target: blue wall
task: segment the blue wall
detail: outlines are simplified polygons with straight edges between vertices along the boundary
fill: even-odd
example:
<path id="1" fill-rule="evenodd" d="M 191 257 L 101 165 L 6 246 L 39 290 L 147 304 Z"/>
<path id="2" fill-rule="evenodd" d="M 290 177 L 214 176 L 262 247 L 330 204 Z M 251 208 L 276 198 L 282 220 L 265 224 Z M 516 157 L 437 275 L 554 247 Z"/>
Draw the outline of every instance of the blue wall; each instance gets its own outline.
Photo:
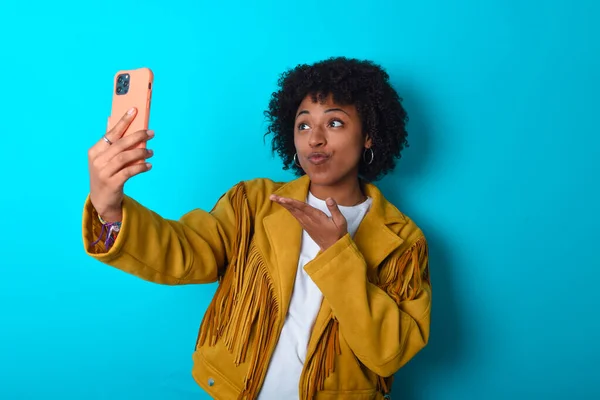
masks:
<path id="1" fill-rule="evenodd" d="M 224 191 L 239 180 L 256 177 L 290 180 L 262 140 L 265 124 L 262 114 L 280 72 L 297 64 L 339 55 L 373 59 L 387 68 L 410 113 L 410 145 L 395 174 L 380 182 L 386 196 L 420 224 L 430 239 L 434 302 L 431 344 L 398 374 L 395 398 L 412 400 L 465 399 L 589 399 L 600 396 L 597 361 L 600 356 L 596 286 L 600 275 L 600 257 L 598 252 L 600 147 L 599 111 L 600 3 L 591 0 L 530 2 L 458 0 L 301 2 L 263 1 L 255 7 L 246 2 L 167 1 L 33 2 L 0 5 L 0 170 L 2 174 L 0 264 L 0 399 L 207 399 L 190 377 L 191 355 L 199 323 L 215 286 L 167 287 L 149 284 L 86 258 L 81 244 L 80 213 L 88 189 L 86 151 L 103 133 L 110 108 L 112 76 L 118 69 L 150 66 L 156 74 L 151 125 L 156 132 L 154 170 L 129 183 L 126 192 L 166 217 L 175 218 L 194 207 L 210 208 Z"/>

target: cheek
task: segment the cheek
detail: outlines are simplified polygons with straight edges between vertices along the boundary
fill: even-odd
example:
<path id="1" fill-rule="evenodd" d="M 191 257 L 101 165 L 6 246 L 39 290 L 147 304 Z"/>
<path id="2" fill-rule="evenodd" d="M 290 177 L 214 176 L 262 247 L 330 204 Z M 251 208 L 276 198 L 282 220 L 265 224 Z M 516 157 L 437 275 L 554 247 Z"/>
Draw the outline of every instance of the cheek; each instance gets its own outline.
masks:
<path id="1" fill-rule="evenodd" d="M 337 147 L 337 153 L 344 156 L 339 158 L 340 162 L 344 169 L 348 168 L 352 168 L 359 163 L 361 159 L 364 145 L 362 141 L 352 140 L 348 141 L 346 139 L 343 143 L 339 143 Z"/>
<path id="2" fill-rule="evenodd" d="M 294 131 L 294 143 L 296 147 L 298 147 L 307 146 L 309 137 L 305 132 L 300 133 L 296 131 Z"/>
<path id="3" fill-rule="evenodd" d="M 363 137 L 358 134 L 353 135 L 351 140 L 346 140 L 343 144 L 345 154 L 356 156 L 361 155 L 364 148 L 364 141 Z"/>
<path id="4" fill-rule="evenodd" d="M 302 139 L 299 134 L 294 133 L 294 147 L 298 150 L 302 149 L 303 147 Z"/>

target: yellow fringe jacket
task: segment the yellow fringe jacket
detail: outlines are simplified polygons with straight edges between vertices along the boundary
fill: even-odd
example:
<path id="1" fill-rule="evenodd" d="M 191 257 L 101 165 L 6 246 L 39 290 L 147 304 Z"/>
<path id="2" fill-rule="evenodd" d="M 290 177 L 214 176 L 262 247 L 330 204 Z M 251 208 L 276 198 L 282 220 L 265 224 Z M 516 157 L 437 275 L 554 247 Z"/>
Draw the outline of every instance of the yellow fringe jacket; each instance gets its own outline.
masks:
<path id="1" fill-rule="evenodd" d="M 305 202 L 310 180 L 305 176 L 287 183 L 278 183 L 265 179 L 242 182 L 223 195 L 211 212 L 193 210 L 177 221 L 164 219 L 127 196 L 123 202 L 123 221 L 120 233 L 112 247 L 106 252 L 103 243 L 91 245 L 99 236 L 102 228 L 88 197 L 83 214 L 83 238 L 87 253 L 100 261 L 151 282 L 170 285 L 219 282 L 218 289 L 203 319 L 193 356 L 194 364 L 192 374 L 198 384 L 215 399 L 255 399 L 261 388 L 271 356 L 279 337 L 291 298 L 301 245 L 302 227 L 287 210 L 268 199 L 273 193 Z M 427 344 L 430 328 L 431 287 L 429 277 L 427 245 L 422 231 L 409 219 L 388 202 L 374 185 L 365 183 L 364 190 L 374 201 L 353 239 L 348 234 L 304 267 L 323 295 L 324 299 L 312 330 L 305 363 L 299 384 L 300 399 L 381 399 L 389 392 L 393 374 Z"/>

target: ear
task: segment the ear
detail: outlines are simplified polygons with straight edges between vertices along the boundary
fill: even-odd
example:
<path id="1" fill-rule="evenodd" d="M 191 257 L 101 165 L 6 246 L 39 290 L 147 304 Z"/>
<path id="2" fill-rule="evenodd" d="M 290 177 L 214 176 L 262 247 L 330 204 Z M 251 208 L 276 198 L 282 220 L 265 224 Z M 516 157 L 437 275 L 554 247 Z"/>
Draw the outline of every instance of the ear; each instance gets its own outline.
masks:
<path id="1" fill-rule="evenodd" d="M 368 135 L 366 135 L 364 145 L 365 148 L 371 148 L 372 146 L 372 140 L 370 136 Z"/>

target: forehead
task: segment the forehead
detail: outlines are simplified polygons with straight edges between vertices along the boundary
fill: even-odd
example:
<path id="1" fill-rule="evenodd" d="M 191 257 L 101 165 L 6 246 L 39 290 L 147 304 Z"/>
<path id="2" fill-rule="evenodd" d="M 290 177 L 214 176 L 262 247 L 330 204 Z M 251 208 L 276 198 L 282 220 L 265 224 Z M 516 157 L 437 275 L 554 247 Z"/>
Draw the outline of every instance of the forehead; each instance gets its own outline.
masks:
<path id="1" fill-rule="evenodd" d="M 336 103 L 334 100 L 332 95 L 328 95 L 327 97 L 323 98 L 317 98 L 315 102 L 315 97 L 311 95 L 307 95 L 302 101 L 299 106 L 297 111 L 299 112 L 303 110 L 306 110 L 310 112 L 323 112 L 329 109 L 338 108 L 343 110 L 350 114 L 354 114 L 357 108 L 353 105 Z"/>

